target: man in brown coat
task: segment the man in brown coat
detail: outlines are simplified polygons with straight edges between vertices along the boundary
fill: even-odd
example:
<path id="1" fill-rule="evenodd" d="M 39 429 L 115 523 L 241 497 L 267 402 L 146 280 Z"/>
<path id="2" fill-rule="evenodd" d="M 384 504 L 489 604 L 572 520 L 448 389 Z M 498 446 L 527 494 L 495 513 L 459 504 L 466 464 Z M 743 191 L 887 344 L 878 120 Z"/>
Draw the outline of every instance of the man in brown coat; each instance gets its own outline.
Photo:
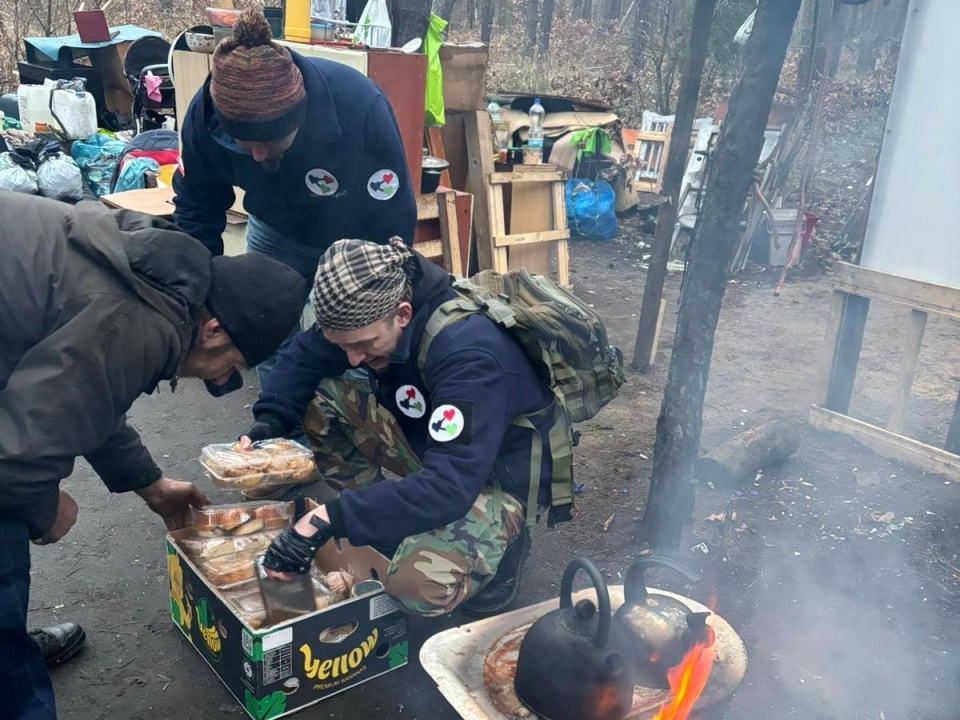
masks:
<path id="1" fill-rule="evenodd" d="M 70 530 L 77 517 L 77 504 L 58 484 L 72 472 L 76 458 L 84 457 L 112 492 L 136 492 L 172 529 L 186 524 L 192 508 L 209 502 L 193 484 L 165 477 L 124 417 L 139 394 L 152 393 L 163 380 L 175 387 L 178 377 L 200 377 L 215 395 L 235 385 L 241 369 L 254 366 L 274 353 L 302 310 L 305 280 L 295 271 L 261 254 L 213 258 L 207 249 L 169 223 L 136 213 L 111 211 L 93 202 L 74 207 L 41 198 L 0 192 L 0 608 L 0 697 L 4 697 L 4 717 L 47 720 L 56 717 L 53 694 L 41 649 L 77 641 L 77 637 L 40 637 L 40 647 L 26 630 L 31 542 L 41 545 L 56 542 Z"/>

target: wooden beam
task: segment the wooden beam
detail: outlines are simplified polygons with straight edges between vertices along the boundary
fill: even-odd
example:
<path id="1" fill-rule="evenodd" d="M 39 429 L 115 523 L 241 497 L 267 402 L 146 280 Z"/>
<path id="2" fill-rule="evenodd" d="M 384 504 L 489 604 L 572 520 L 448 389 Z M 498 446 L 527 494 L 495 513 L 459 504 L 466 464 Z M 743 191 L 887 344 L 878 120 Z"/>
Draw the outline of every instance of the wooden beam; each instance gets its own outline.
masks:
<path id="1" fill-rule="evenodd" d="M 562 173 L 557 170 L 536 170 L 524 171 L 518 170 L 513 172 L 493 172 L 488 177 L 490 183 L 494 185 L 501 184 L 508 184 L 524 182 L 550 182 L 563 181 L 564 177 Z"/>
<path id="2" fill-rule="evenodd" d="M 809 422 L 812 427 L 821 430 L 839 432 L 852 437 L 865 446 L 882 456 L 911 464 L 925 471 L 942 475 L 953 480 L 960 480 L 960 456 L 876 426 L 818 406 L 813 406 L 810 411 Z"/>
<path id="3" fill-rule="evenodd" d="M 912 310 L 908 327 L 906 341 L 901 359 L 901 368 L 891 413 L 887 423 L 887 429 L 895 433 L 901 433 L 903 429 L 906 406 L 909 400 L 927 320 L 927 313 L 919 310 Z"/>
<path id="4" fill-rule="evenodd" d="M 566 211 L 564 183 L 557 182 L 553 184 L 552 208 L 553 212 L 553 227 L 558 230 L 563 229 L 569 238 L 568 221 Z M 569 269 L 569 251 L 567 238 L 557 241 L 556 263 L 557 283 L 564 288 L 570 288 Z"/>
<path id="5" fill-rule="evenodd" d="M 506 235 L 496 236 L 493 238 L 495 247 L 508 247 L 520 245 L 540 243 L 565 240 L 570 236 L 568 230 L 549 230 L 545 231 L 526 233 L 518 233 Z"/>
<path id="6" fill-rule="evenodd" d="M 891 301 L 929 312 L 960 318 L 960 289 L 911 279 L 846 263 L 838 263 L 836 267 L 836 287 L 847 292 L 872 298 Z"/>
<path id="7" fill-rule="evenodd" d="M 442 194 L 439 203 L 441 238 L 444 266 L 449 273 L 461 276 L 465 275 L 465 271 L 461 253 L 457 213 L 457 197 L 456 192 L 451 190 Z"/>
<path id="8" fill-rule="evenodd" d="M 420 242 L 415 245 L 414 249 L 425 257 L 432 260 L 439 257 L 443 257 L 443 244 L 442 240 L 434 240 L 430 241 Z"/>
<path id="9" fill-rule="evenodd" d="M 489 198 L 491 235 L 489 242 L 492 255 L 492 269 L 497 272 L 507 272 L 509 268 L 508 250 L 504 247 L 498 247 L 495 238 L 507 233 L 506 211 L 504 199 L 504 186 L 497 186 L 487 185 L 484 191 Z M 486 269 L 482 265 L 481 270 Z"/>
<path id="10" fill-rule="evenodd" d="M 433 193 L 431 194 L 424 194 L 417 196 L 416 200 L 417 210 L 417 221 L 436 219 L 440 217 L 439 203 L 437 194 Z"/>
<path id="11" fill-rule="evenodd" d="M 960 454 L 960 394 L 958 394 L 952 419 L 948 431 L 944 447 L 947 452 L 956 453 Z"/>
<path id="12" fill-rule="evenodd" d="M 494 170 L 491 121 L 488 113 L 482 110 L 463 113 L 467 149 L 468 167 L 467 177 L 468 191 L 474 195 L 474 226 L 479 270 L 492 269 L 502 272 L 506 271 L 506 250 L 502 251 L 504 256 L 502 270 L 499 263 L 494 262 L 495 250 L 492 240 L 491 197 L 487 179 Z"/>
<path id="13" fill-rule="evenodd" d="M 848 411 L 853 389 L 862 345 L 862 341 L 870 302 L 868 298 L 848 293 L 845 299 L 837 339 L 836 347 L 832 363 L 825 407 L 843 414 Z"/>
<path id="14" fill-rule="evenodd" d="M 815 392 L 814 403 L 818 405 L 826 405 L 827 396 L 840 327 L 847 295 L 844 291 L 835 290 L 833 294 L 830 313 L 827 324 L 819 368 L 818 378 Z"/>
<path id="15" fill-rule="evenodd" d="M 666 305 L 666 300 L 661 297 L 654 333 L 646 362 L 645 368 L 649 370 L 656 365 L 656 359 Z"/>

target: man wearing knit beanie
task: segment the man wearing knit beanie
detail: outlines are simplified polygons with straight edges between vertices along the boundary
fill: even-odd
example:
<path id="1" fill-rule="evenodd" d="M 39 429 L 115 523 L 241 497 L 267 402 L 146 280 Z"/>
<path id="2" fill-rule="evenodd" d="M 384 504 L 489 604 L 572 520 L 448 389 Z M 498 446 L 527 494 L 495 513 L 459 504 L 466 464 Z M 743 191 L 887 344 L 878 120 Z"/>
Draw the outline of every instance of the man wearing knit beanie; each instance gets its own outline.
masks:
<path id="1" fill-rule="evenodd" d="M 214 255 L 222 254 L 226 211 L 235 201 L 234 186 L 244 189 L 244 207 L 248 214 L 247 249 L 274 257 L 298 271 L 305 279 L 312 279 L 320 256 L 337 238 L 354 237 L 382 244 L 395 234 L 411 245 L 416 218 L 416 208 L 399 130 L 390 106 L 378 87 L 356 70 L 331 61 L 303 57 L 273 42 L 266 19 L 257 11 L 249 10 L 236 21 L 233 37 L 223 40 L 214 51 L 211 75 L 193 99 L 182 123 L 181 165 L 174 177 L 175 223 L 204 244 Z M 273 359 L 257 367 L 262 382 L 273 363 Z"/>
<path id="2" fill-rule="evenodd" d="M 316 550 L 330 538 L 347 538 L 352 545 L 372 545 L 391 559 L 384 587 L 406 611 L 426 615 L 449 613 L 459 606 L 478 617 L 504 611 L 516 598 L 531 538 L 526 526 L 541 505 L 549 505 L 554 478 L 570 477 L 571 436 L 566 414 L 518 344 L 483 314 L 462 314 L 448 274 L 394 238 L 386 247 L 355 239 L 335 242 L 322 258 L 314 282 L 315 327 L 297 337 L 294 346 L 283 352 L 254 407 L 255 423 L 240 441 L 244 444 L 285 433 L 302 422 L 324 479 L 342 493 L 306 515 L 273 542 L 263 564 L 279 578 L 306 571 Z M 350 367 L 364 367 L 373 374 L 369 385 L 343 377 Z M 402 477 L 399 481 L 384 481 L 382 467 Z"/>
<path id="3" fill-rule="evenodd" d="M 305 281 L 291 268 L 259 254 L 212 258 L 207 249 L 171 224 L 143 214 L 110 210 L 98 203 L 67 204 L 17 193 L 0 193 L 0 346 L 0 574 L 0 690 L 5 718 L 53 718 L 53 692 L 43 667 L 68 660 L 83 646 L 85 635 L 73 622 L 28 634 L 26 623 L 30 576 L 30 540 L 39 546 L 58 542 L 77 519 L 78 505 L 59 485 L 82 456 L 112 492 L 136 492 L 171 530 L 191 521 L 191 509 L 209 502 L 193 484 L 165 477 L 124 416 L 137 398 L 167 379 L 174 388 L 179 377 L 199 377 L 218 395 L 240 369 L 257 364 L 274 352 L 301 311 Z"/>

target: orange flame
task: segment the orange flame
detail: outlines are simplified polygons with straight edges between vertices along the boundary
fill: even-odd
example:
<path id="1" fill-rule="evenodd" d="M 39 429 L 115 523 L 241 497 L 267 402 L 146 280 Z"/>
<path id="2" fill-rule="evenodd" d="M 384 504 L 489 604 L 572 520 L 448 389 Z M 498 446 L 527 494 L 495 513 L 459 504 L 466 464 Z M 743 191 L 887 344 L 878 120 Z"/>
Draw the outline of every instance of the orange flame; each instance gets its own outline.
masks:
<path id="1" fill-rule="evenodd" d="M 707 626 L 707 640 L 695 644 L 686 655 L 682 662 L 668 671 L 668 679 L 673 696 L 670 702 L 663 704 L 652 720 L 687 720 L 694 705 L 705 687 L 711 671 L 714 658 L 714 634 L 712 628 Z"/>

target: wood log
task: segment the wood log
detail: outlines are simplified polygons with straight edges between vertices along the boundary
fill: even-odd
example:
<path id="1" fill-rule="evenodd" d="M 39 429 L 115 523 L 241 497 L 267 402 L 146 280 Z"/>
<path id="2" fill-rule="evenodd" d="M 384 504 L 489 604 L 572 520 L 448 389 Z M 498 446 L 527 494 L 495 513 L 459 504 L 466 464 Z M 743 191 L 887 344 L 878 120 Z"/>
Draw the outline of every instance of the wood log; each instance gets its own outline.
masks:
<path id="1" fill-rule="evenodd" d="M 801 442 L 802 423 L 780 419 L 757 426 L 735 437 L 698 460 L 695 466 L 695 477 L 702 483 L 711 482 L 715 487 L 724 489 L 736 487 L 753 476 L 756 471 L 787 458 L 799 449 Z"/>

